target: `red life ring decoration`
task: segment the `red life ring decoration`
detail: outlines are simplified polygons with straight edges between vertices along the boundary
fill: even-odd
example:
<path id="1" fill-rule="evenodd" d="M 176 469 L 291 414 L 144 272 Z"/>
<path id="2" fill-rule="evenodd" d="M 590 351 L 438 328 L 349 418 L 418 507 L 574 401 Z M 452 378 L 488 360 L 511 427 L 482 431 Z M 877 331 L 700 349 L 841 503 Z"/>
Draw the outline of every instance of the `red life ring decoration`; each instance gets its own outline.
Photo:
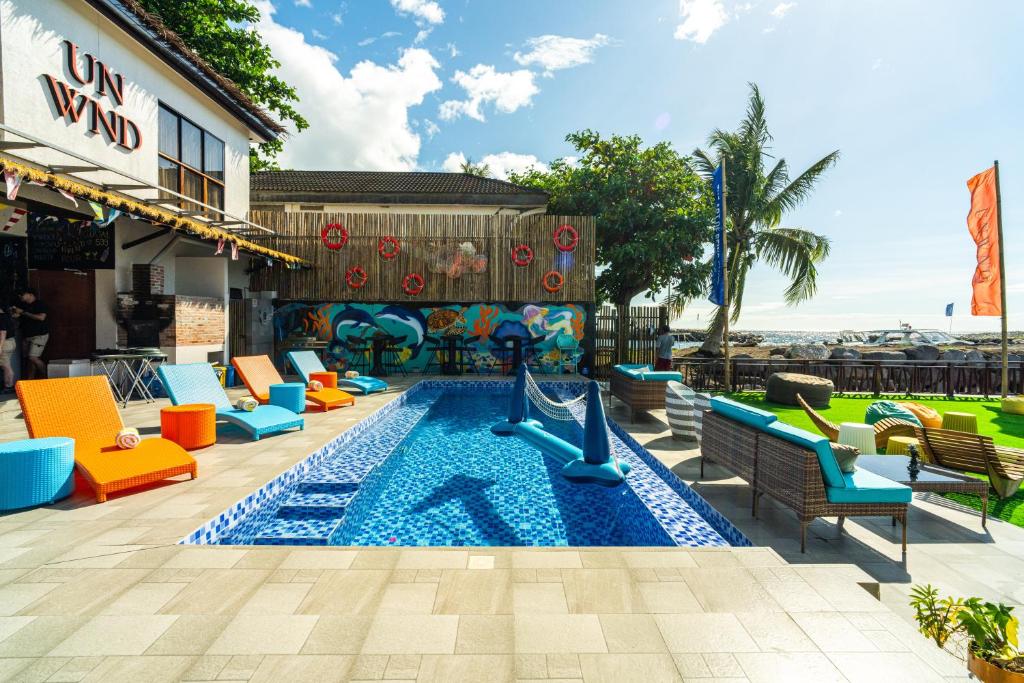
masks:
<path id="1" fill-rule="evenodd" d="M 526 244 L 520 244 L 512 248 L 511 255 L 513 263 L 518 266 L 524 267 L 530 264 L 533 259 L 533 250 Z"/>
<path id="2" fill-rule="evenodd" d="M 321 239 L 323 243 L 328 249 L 335 250 L 341 249 L 347 242 L 349 238 L 349 232 L 341 223 L 329 223 L 321 230 Z M 332 233 L 338 233 L 337 239 L 332 238 Z"/>
<path id="3" fill-rule="evenodd" d="M 379 255 L 386 260 L 393 260 L 401 251 L 399 242 L 395 237 L 390 235 L 379 239 L 378 250 Z"/>
<path id="4" fill-rule="evenodd" d="M 347 270 L 345 279 L 349 287 L 355 289 L 361 288 L 367 283 L 368 279 L 366 271 L 360 266 L 353 266 Z"/>
<path id="5" fill-rule="evenodd" d="M 562 274 L 556 271 L 550 271 L 544 275 L 542 280 L 544 289 L 550 293 L 555 293 L 561 290 L 564 284 L 564 278 Z"/>
<path id="6" fill-rule="evenodd" d="M 411 273 L 406 275 L 402 282 L 403 290 L 407 295 L 414 296 L 418 295 L 423 291 L 425 284 L 423 276 L 417 273 Z"/>
<path id="7" fill-rule="evenodd" d="M 556 248 L 563 252 L 570 252 L 574 250 L 578 244 L 579 240 L 579 235 L 576 229 L 571 225 L 567 224 L 563 224 L 556 229 L 553 234 L 553 240 Z M 569 236 L 568 242 L 563 242 L 562 237 L 567 232 Z"/>

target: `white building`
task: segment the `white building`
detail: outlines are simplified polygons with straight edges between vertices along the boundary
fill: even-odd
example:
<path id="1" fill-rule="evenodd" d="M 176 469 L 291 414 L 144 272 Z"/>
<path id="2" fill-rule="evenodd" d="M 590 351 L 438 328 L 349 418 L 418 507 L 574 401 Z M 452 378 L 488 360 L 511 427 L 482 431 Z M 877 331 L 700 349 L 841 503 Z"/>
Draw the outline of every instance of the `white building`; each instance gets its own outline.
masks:
<path id="1" fill-rule="evenodd" d="M 34 286 L 50 309 L 52 329 L 47 359 L 88 357 L 92 351 L 138 341 L 144 332 L 118 322 L 142 314 L 138 303 L 151 303 L 159 310 L 160 345 L 173 361 L 228 360 L 228 296 L 248 288 L 247 269 L 264 266 L 267 258 L 288 260 L 287 255 L 268 252 L 255 242 L 264 231 L 245 220 L 249 206 L 249 147 L 283 132 L 273 120 L 131 0 L 0 0 L 0 165 L 18 190 L 0 198 L 5 210 L 0 221 L 25 216 L 0 232 L 0 304 L 7 305 L 17 286 Z M 118 206 L 123 213 L 106 227 L 101 226 Z M 240 247 L 239 260 L 232 260 L 232 241 Z"/>

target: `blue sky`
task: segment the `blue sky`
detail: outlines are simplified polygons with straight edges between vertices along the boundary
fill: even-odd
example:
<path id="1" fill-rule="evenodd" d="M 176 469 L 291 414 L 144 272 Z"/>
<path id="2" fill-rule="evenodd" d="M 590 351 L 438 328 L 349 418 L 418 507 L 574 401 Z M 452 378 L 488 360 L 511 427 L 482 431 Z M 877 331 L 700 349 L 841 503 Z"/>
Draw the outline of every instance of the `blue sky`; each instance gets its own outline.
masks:
<path id="1" fill-rule="evenodd" d="M 833 254 L 823 266 L 817 298 L 794 309 L 782 305 L 783 279 L 764 268 L 751 273 L 740 329 L 826 329 L 895 327 L 902 319 L 921 327 L 947 327 L 943 306 L 955 302 L 954 330 L 998 331 L 998 319 L 969 316 L 974 247 L 966 229 L 967 178 L 1000 159 L 1011 329 L 1024 329 L 1024 277 L 1016 266 L 1024 255 L 1019 228 L 1024 218 L 1024 150 L 1020 28 L 1024 23 L 1024 3 L 1014 0 L 794 0 L 657 0 L 606 2 L 423 0 L 260 0 L 264 18 L 259 27 L 282 63 L 281 74 L 296 86 L 313 128 L 286 142 L 283 168 L 448 170 L 463 156 L 486 160 L 496 173 L 573 154 L 563 138 L 570 131 L 588 127 L 604 133 L 638 134 L 651 143 L 667 139 L 683 153 L 703 144 L 713 127 L 734 128 L 744 112 L 748 82 L 757 82 L 767 101 L 775 151 L 796 171 L 836 148 L 843 156 L 812 198 L 783 221 L 830 236 Z M 679 325 L 702 326 L 711 311 L 710 303 L 694 302 Z"/>

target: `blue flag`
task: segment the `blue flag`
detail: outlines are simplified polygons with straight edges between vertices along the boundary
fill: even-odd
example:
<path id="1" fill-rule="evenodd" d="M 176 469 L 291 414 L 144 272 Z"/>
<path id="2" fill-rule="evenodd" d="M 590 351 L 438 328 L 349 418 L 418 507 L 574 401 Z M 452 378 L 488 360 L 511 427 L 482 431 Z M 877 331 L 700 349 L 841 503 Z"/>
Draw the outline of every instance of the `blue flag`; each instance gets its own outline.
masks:
<path id="1" fill-rule="evenodd" d="M 712 187 L 715 199 L 716 214 L 715 227 L 713 266 L 709 299 L 711 303 L 720 306 L 725 304 L 725 218 L 723 208 L 723 181 L 722 166 L 719 166 L 712 175 Z"/>
<path id="2" fill-rule="evenodd" d="M 954 304 L 952 303 L 948 303 L 945 309 L 945 316 L 947 317 L 951 317 L 953 316 Z"/>

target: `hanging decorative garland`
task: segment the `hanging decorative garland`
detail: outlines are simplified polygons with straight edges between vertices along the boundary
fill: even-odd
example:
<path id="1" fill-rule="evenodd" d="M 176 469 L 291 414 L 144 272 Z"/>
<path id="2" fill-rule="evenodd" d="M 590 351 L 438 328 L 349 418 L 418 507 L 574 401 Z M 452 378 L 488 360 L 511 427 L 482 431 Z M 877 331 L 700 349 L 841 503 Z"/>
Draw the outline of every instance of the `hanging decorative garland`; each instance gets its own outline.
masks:
<path id="1" fill-rule="evenodd" d="M 349 287 L 353 289 L 357 289 L 363 287 L 368 280 L 367 272 L 360 266 L 353 266 L 347 270 L 345 279 Z"/>
<path id="2" fill-rule="evenodd" d="M 329 223 L 321 230 L 321 240 L 328 249 L 335 250 L 341 249 L 347 242 L 349 238 L 349 232 L 342 224 L 336 223 Z M 334 233 L 338 233 L 336 238 L 331 237 Z"/>
<path id="3" fill-rule="evenodd" d="M 570 252 L 574 250 L 578 244 L 579 240 L 579 235 L 576 229 L 571 225 L 567 224 L 563 224 L 556 229 L 553 234 L 553 240 L 556 248 L 563 252 Z M 569 235 L 569 240 L 567 243 L 562 241 L 562 235 L 566 233 Z"/>
<path id="4" fill-rule="evenodd" d="M 411 273 L 406 275 L 402 282 L 403 290 L 407 295 L 414 296 L 418 295 L 423 291 L 425 284 L 423 276 L 417 273 Z"/>
<path id="5" fill-rule="evenodd" d="M 531 263 L 533 259 L 533 250 L 526 244 L 520 244 L 512 248 L 511 257 L 514 264 L 521 267 L 525 267 Z"/>
<path id="6" fill-rule="evenodd" d="M 388 235 L 379 240 L 378 249 L 379 255 L 386 260 L 392 260 L 400 253 L 401 249 L 398 240 L 393 236 Z"/>
<path id="7" fill-rule="evenodd" d="M 555 293 L 560 291 L 564 284 L 564 278 L 562 274 L 556 271 L 548 271 L 543 277 L 542 282 L 545 290 L 550 293 Z"/>

